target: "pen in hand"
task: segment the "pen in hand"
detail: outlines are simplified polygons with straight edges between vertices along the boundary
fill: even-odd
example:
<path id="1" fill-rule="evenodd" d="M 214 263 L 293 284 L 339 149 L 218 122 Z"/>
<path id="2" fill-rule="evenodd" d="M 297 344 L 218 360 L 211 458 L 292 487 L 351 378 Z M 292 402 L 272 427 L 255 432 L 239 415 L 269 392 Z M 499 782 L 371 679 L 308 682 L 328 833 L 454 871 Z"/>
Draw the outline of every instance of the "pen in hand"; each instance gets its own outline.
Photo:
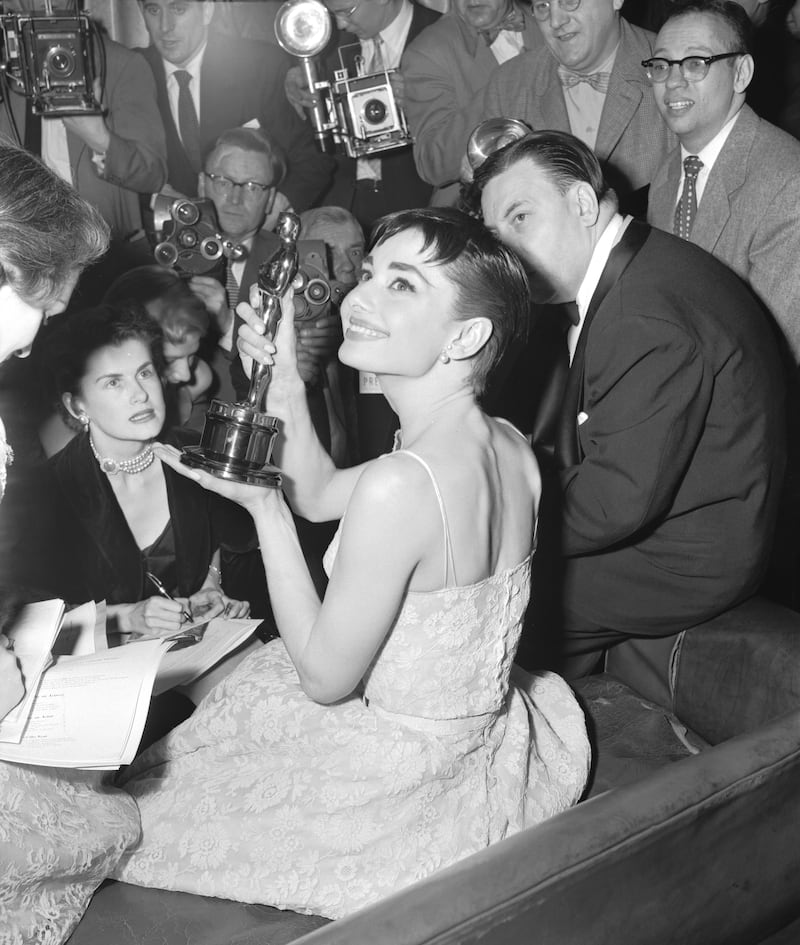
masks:
<path id="1" fill-rule="evenodd" d="M 146 576 L 153 585 L 158 593 L 163 597 L 174 602 L 175 599 L 166 589 L 159 579 L 152 573 L 147 570 Z M 190 611 L 182 608 L 181 615 L 183 622 L 193 622 L 193 617 Z"/>

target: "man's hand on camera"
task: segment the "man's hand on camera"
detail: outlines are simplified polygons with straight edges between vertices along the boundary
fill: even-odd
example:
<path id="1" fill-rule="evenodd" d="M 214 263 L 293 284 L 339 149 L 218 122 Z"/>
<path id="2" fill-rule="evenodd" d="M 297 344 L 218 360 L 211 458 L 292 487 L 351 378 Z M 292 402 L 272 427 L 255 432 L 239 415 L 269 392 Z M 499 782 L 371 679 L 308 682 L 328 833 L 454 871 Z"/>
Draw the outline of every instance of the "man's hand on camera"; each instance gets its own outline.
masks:
<path id="1" fill-rule="evenodd" d="M 233 317 L 233 313 L 229 306 L 225 289 L 218 280 L 208 276 L 194 276 L 189 281 L 188 286 L 203 303 L 213 319 L 220 334 L 224 335 L 227 331 Z"/>
<path id="2" fill-rule="evenodd" d="M 285 93 L 289 102 L 301 118 L 306 119 L 306 115 L 304 109 L 313 107 L 317 98 L 309 91 L 300 66 L 292 66 L 287 71 L 285 78 Z"/>

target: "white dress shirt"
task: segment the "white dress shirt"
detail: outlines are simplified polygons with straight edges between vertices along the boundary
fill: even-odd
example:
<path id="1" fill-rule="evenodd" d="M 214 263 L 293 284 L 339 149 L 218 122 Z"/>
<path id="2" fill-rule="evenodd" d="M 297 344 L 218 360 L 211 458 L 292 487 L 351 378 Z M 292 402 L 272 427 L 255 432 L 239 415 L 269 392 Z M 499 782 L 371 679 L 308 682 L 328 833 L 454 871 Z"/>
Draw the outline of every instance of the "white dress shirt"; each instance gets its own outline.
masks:
<path id="1" fill-rule="evenodd" d="M 698 152 L 696 156 L 701 160 L 703 165 L 700 170 L 695 185 L 696 199 L 699 206 L 710 172 L 719 156 L 741 112 L 737 112 L 705 147 Z M 691 154 L 681 144 L 681 172 L 676 197 L 676 207 L 682 193 L 685 174 L 683 170 L 683 160 Z"/>
<path id="2" fill-rule="evenodd" d="M 175 71 L 186 71 L 192 76 L 189 86 L 198 120 L 200 123 L 200 75 L 203 57 L 207 43 L 203 44 L 193 58 L 182 68 L 164 60 L 164 64 L 166 76 L 166 84 L 170 111 L 176 129 L 179 135 L 181 130 L 178 113 L 178 103 L 180 87 L 175 76 Z"/>
<path id="3" fill-rule="evenodd" d="M 572 362 L 590 303 L 612 251 L 621 238 L 633 218 L 629 216 L 623 217 L 617 212 L 609 222 L 596 244 L 585 275 L 576 295 L 579 323 L 570 327 L 567 337 L 570 363 Z"/>

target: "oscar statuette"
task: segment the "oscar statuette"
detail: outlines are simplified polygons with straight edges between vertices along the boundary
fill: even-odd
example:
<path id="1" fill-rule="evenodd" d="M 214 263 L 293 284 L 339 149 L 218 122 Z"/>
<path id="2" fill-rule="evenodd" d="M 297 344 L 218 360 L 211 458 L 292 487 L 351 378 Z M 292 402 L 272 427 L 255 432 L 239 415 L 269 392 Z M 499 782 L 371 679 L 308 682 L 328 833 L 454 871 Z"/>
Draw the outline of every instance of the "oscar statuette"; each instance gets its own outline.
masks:
<path id="1" fill-rule="evenodd" d="M 213 399 L 207 413 L 200 445 L 183 449 L 181 461 L 188 466 L 200 468 L 220 478 L 278 489 L 281 483 L 280 473 L 269 465 L 279 421 L 265 412 L 266 397 L 272 374 L 271 366 L 254 363 L 248 394 L 245 400 L 232 404 Z M 260 301 L 260 315 L 265 327 L 265 338 L 274 339 L 281 319 L 281 299 L 292 285 L 299 268 L 297 244 L 300 228 L 299 216 L 290 212 L 280 213 L 277 230 L 282 245 L 271 258 L 260 267 L 257 285 Z"/>

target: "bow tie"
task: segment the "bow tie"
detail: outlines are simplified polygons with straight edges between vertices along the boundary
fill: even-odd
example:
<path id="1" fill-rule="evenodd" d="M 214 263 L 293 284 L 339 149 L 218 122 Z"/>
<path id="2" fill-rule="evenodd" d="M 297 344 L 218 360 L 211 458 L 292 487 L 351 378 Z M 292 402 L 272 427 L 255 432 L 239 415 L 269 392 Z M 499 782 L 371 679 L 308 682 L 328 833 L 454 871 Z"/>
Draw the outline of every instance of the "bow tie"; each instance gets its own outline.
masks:
<path id="1" fill-rule="evenodd" d="M 487 46 L 491 46 L 502 31 L 524 32 L 525 28 L 525 20 L 522 10 L 512 5 L 499 24 L 494 28 L 484 31 L 480 31 L 480 35 L 485 39 Z"/>
<path id="2" fill-rule="evenodd" d="M 577 73 L 562 69 L 558 69 L 558 75 L 563 88 L 571 88 L 583 82 L 588 83 L 591 87 L 600 92 L 605 93 L 608 91 L 611 73 L 609 72 L 598 72 L 590 74 L 585 74 Z"/>

